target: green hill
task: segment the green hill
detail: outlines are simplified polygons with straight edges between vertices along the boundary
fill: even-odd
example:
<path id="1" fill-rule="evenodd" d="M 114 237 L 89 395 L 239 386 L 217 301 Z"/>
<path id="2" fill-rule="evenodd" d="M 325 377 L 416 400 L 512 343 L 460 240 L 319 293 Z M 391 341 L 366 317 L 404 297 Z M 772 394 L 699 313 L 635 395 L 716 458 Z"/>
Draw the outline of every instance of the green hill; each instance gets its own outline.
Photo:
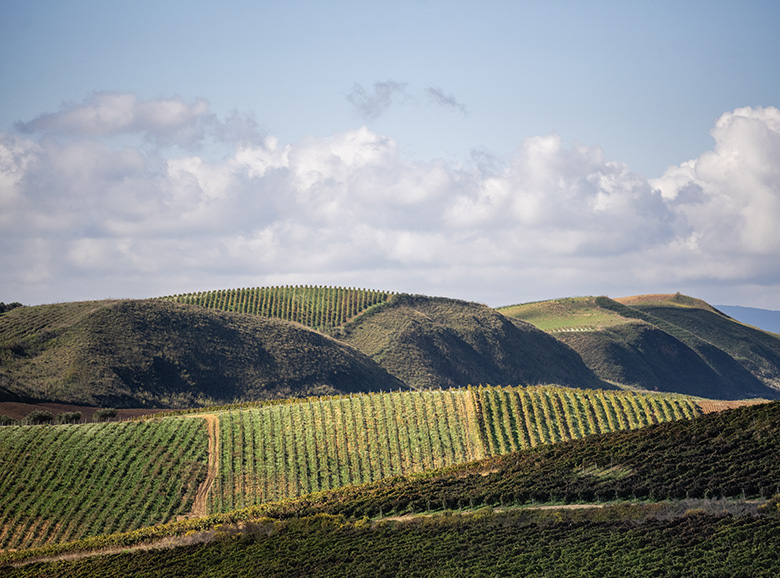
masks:
<path id="1" fill-rule="evenodd" d="M 0 384 L 10 393 L 29 399 L 119 407 L 183 407 L 321 393 L 342 393 L 405 388 L 403 384 L 358 351 L 331 338 L 297 324 L 274 319 L 218 311 L 155 300 L 135 301 L 130 300 L 63 304 L 17 308 L 0 316 Z"/>
<path id="2" fill-rule="evenodd" d="M 495 309 L 459 300 L 351 289 L 298 286 L 195 293 L 148 300 L 82 302 L 13 308 L 0 314 L 0 401 L 32 401 L 120 407 L 190 407 L 284 397 L 385 390 L 443 388 L 482 384 L 553 384 L 583 388 L 629 388 L 680 393 L 718 399 L 780 398 L 780 338 L 736 322 L 703 302 L 684 296 L 646 296 L 624 303 L 604 297 L 564 299 Z"/>
<path id="3" fill-rule="evenodd" d="M 574 351 L 529 324 L 510 319 L 483 305 L 451 299 L 394 294 L 385 304 L 345 325 L 334 334 L 337 338 L 364 352 L 390 373 L 414 388 L 448 387 L 482 383 L 504 384 L 509 383 L 540 384 L 546 383 L 578 387 L 614 387 L 599 380 Z"/>
<path id="4" fill-rule="evenodd" d="M 669 391 L 719 399 L 761 398 L 780 399 L 780 338 L 739 323 L 700 300 L 677 294 L 638 296 L 617 300 L 601 297 L 566 299 L 512 306 L 499 309 L 504 314 L 530 322 L 577 351 L 586 365 L 602 379 L 625 386 L 654 391 Z"/>
<path id="5" fill-rule="evenodd" d="M 37 551 L 12 553 L 0 556 L 0 564 L 44 554 L 52 555 L 111 545 L 124 547 L 165 538 L 166 550 L 135 550 L 72 561 L 40 562 L 5 571 L 9 576 L 152 575 L 183 576 L 206 569 L 213 576 L 253 574 L 286 575 L 496 575 L 622 575 L 774 576 L 780 568 L 780 514 L 776 499 L 762 508 L 746 500 L 766 498 L 779 492 L 780 464 L 776 459 L 780 437 L 780 403 L 772 403 L 540 447 L 467 464 L 263 505 L 219 515 Z M 568 512 L 513 508 L 541 503 L 593 503 L 593 508 Z M 601 508 L 599 500 L 630 500 Z"/>

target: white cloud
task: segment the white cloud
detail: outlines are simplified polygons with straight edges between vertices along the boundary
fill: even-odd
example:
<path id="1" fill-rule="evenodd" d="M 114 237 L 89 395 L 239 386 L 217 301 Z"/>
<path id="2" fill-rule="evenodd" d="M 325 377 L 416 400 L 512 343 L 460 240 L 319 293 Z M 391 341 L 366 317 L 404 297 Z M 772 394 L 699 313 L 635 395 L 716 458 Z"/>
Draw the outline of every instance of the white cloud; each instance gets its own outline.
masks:
<path id="1" fill-rule="evenodd" d="M 721 115 L 711 133 L 715 141 L 715 149 L 678 166 L 670 167 L 661 178 L 651 181 L 662 193 L 674 210 L 697 235 L 697 246 L 701 257 L 719 261 L 724 255 L 734 258 L 761 256 L 767 259 L 766 264 L 778 264 L 780 241 L 780 177 L 780 110 L 772 107 L 759 108 L 742 108 Z"/>
<path id="2" fill-rule="evenodd" d="M 116 98 L 117 111 L 107 104 L 113 101 L 102 93 L 81 105 L 28 122 L 29 135 L 0 134 L 0 223 L 3 239 L 3 299 L 31 302 L 127 295 L 136 296 L 253 284 L 288 283 L 339 283 L 463 297 L 499 304 L 564 295 L 686 289 L 710 282 L 750 288 L 751 297 L 777 289 L 780 206 L 780 112 L 773 108 L 740 109 L 722 116 L 713 130 L 715 149 L 669 170 L 658 180 L 648 181 L 623 164 L 607 159 L 601 149 L 579 144 L 566 148 L 556 134 L 525 138 L 511 158 L 495 159 L 481 152 L 463 165 L 405 160 L 395 140 L 363 128 L 282 145 L 234 115 L 235 130 L 223 130 L 227 123 L 198 124 L 207 115 L 208 105 Z M 143 130 L 155 134 L 164 126 L 200 127 L 204 141 L 233 139 L 233 152 L 221 159 L 117 144 L 109 138 L 122 131 Z M 68 139 L 49 138 L 53 129 L 68 132 Z"/>
<path id="3" fill-rule="evenodd" d="M 204 123 L 212 119 L 207 102 L 201 99 L 188 104 L 179 97 L 163 99 L 142 100 L 132 93 L 106 92 L 96 92 L 80 104 L 69 103 L 63 105 L 60 111 L 41 115 L 26 123 L 19 123 L 17 128 L 23 133 L 50 133 L 80 136 L 96 136 L 101 137 L 132 133 L 139 133 L 149 140 L 162 145 L 192 145 L 203 139 Z"/>

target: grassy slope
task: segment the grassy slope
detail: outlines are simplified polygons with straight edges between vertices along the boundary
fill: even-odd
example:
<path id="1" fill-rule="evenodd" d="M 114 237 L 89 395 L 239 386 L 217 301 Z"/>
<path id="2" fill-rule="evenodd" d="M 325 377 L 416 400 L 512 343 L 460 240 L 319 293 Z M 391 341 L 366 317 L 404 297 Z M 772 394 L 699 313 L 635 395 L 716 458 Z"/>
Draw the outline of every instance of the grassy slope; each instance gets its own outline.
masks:
<path id="1" fill-rule="evenodd" d="M 306 394 L 397 389 L 404 386 L 361 353 L 322 334 L 288 322 L 157 301 L 109 301 L 19 308 L 0 316 L 0 377 L 7 391 L 33 399 L 119 407 L 156 406 L 179 407 Z"/>
<path id="2" fill-rule="evenodd" d="M 9 576 L 75 576 L 101 572 L 137 576 L 183 576 L 206 569 L 214 576 L 254 573 L 276 575 L 477 575 L 622 576 L 627 575 L 776 576 L 780 567 L 780 518 L 775 504 L 764 515 L 664 514 L 662 506 L 619 506 L 586 512 L 520 512 L 501 514 L 487 510 L 472 516 L 448 516 L 409 523 L 369 523 L 338 518 L 445 507 L 453 508 L 555 499 L 586 501 L 593 498 L 636 497 L 693 499 L 710 496 L 757 497 L 779 492 L 780 464 L 776 459 L 780 441 L 780 402 L 710 414 L 691 421 L 681 421 L 543 447 L 449 469 L 312 496 L 169 527 L 168 535 L 266 516 L 290 520 L 283 523 L 259 518 L 255 526 L 245 526 L 246 535 L 217 541 L 160 552 L 135 552 L 71 562 L 33 565 L 8 571 Z M 112 539 L 115 544 L 132 544 L 133 536 Z"/>
<path id="3" fill-rule="evenodd" d="M 475 384 L 552 383 L 577 387 L 612 387 L 600 381 L 584 364 L 575 352 L 528 324 L 510 319 L 483 305 L 450 299 L 403 295 L 395 295 L 383 306 L 343 327 L 337 337 L 367 354 L 386 370 L 414 388 L 447 387 Z"/>
<path id="4" fill-rule="evenodd" d="M 605 380 L 650 390 L 672 391 L 705 397 L 728 399 L 751 397 L 779 398 L 778 388 L 780 339 L 737 323 L 702 301 L 677 294 L 673 295 L 649 295 L 613 300 L 604 297 L 561 300 L 502 308 L 500 312 L 527 320 L 543 328 L 578 352 L 586 364 Z"/>

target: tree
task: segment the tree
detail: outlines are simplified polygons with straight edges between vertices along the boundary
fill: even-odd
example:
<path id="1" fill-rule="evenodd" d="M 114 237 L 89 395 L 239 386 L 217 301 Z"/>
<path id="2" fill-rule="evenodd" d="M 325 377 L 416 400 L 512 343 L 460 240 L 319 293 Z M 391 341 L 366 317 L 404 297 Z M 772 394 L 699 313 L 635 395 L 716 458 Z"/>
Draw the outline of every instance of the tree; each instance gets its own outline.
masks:
<path id="1" fill-rule="evenodd" d="M 117 416 L 117 410 L 113 408 L 105 408 L 99 410 L 95 412 L 94 417 L 95 420 L 101 422 L 109 421 L 112 417 L 113 418 Z"/>

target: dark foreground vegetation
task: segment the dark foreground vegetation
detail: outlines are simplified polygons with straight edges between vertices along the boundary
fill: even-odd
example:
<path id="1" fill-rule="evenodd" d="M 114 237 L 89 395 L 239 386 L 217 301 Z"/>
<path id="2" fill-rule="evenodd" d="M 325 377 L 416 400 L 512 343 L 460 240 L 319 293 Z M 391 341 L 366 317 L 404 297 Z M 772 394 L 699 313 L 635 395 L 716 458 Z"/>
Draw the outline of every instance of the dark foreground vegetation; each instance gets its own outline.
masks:
<path id="1" fill-rule="evenodd" d="M 539 512 L 524 510 L 501 512 L 483 511 L 466 515 L 446 515 L 402 521 L 349 520 L 343 517 L 322 515 L 279 522 L 267 519 L 245 527 L 240 532 L 221 527 L 207 536 L 211 542 L 162 550 L 136 551 L 70 561 L 34 564 L 6 570 L 8 577 L 31 577 L 130 576 L 134 577 L 249 576 L 421 576 L 477 576 L 622 577 L 632 576 L 775 577 L 780 567 L 780 517 L 776 514 L 755 515 L 709 514 L 701 509 L 692 509 L 678 517 L 656 506 L 616 506 L 600 510 Z"/>

